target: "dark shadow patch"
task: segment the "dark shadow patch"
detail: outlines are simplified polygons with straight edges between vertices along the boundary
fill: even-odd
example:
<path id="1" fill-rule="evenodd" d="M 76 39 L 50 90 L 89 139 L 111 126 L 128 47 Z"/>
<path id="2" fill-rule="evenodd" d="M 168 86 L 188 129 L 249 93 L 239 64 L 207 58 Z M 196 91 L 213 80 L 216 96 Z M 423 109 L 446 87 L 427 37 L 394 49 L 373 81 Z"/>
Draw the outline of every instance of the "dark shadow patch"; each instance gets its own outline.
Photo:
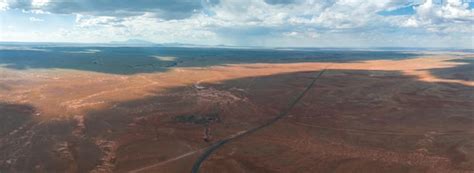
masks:
<path id="1" fill-rule="evenodd" d="M 468 58 L 451 60 L 453 62 L 466 63 L 464 64 L 449 68 L 443 68 L 431 69 L 430 72 L 434 75 L 440 78 L 446 79 L 450 79 L 468 81 L 473 81 L 474 79 L 474 57 L 470 57 L 472 58 Z"/>
<path id="2" fill-rule="evenodd" d="M 181 115 L 174 117 L 174 121 L 178 122 L 179 123 L 183 123 L 202 124 L 207 124 L 220 121 L 219 114 L 215 112 L 213 112 L 206 114 L 202 115 L 198 114 L 194 115 L 195 114 Z"/>
<path id="3" fill-rule="evenodd" d="M 11 133 L 15 130 L 21 130 L 17 128 L 19 128 L 24 125 L 31 120 L 34 115 L 36 111 L 35 108 L 29 105 L 19 104 L 4 103 L 0 102 L 0 138 L 5 136 Z"/>
<path id="4" fill-rule="evenodd" d="M 0 103 L 0 172 L 88 172 L 95 168 L 96 165 L 99 164 L 102 153 L 98 147 L 89 138 L 79 138 L 72 133 L 77 123 L 73 120 L 68 119 L 46 120 L 39 120 L 36 116 L 38 115 L 36 109 L 30 105 L 4 103 Z"/>
<path id="5" fill-rule="evenodd" d="M 423 150 L 443 156 L 442 150 L 451 144 L 473 136 L 462 129 L 471 129 L 472 123 L 459 121 L 459 119 L 471 119 L 473 102 L 467 102 L 473 96 L 472 87 L 459 84 L 422 82 L 411 76 L 407 76 L 397 71 L 335 70 L 328 70 L 316 84 L 313 92 L 302 99 L 315 99 L 310 103 L 298 103 L 295 111 L 289 113 L 298 121 L 326 127 L 321 129 L 315 128 L 318 132 L 312 137 L 319 138 L 323 141 L 333 140 L 353 146 L 380 149 L 392 152 L 416 152 Z M 172 88 L 155 96 L 113 104 L 114 108 L 89 112 L 86 122 L 88 136 L 105 136 L 110 139 L 127 138 L 131 140 L 118 149 L 132 145 L 140 152 L 147 152 L 134 144 L 134 137 L 139 141 L 148 140 L 154 143 L 169 142 L 185 143 L 195 147 L 203 145 L 201 138 L 203 129 L 202 125 L 208 123 L 206 111 L 212 114 L 212 109 L 198 103 L 200 91 L 211 88 L 215 91 L 228 91 L 238 97 L 247 98 L 249 102 L 237 102 L 219 105 L 219 123 L 212 125 L 213 142 L 217 142 L 223 138 L 233 134 L 231 130 L 249 128 L 265 123 L 285 108 L 290 100 L 302 90 L 318 72 L 307 72 L 289 73 L 266 76 L 234 79 L 214 84 L 204 83 L 200 85 L 205 89 L 197 89 L 190 86 Z M 133 165 L 127 165 L 128 161 L 132 162 L 134 158 L 128 157 L 127 153 L 121 153 L 117 158 L 121 165 L 116 166 L 122 170 L 140 167 L 136 160 Z M 422 170 L 426 167 L 399 165 L 393 165 L 395 170 Z M 421 143 L 431 131 L 449 134 L 436 134 L 432 144 Z M 142 158 L 137 154 L 136 159 L 163 160 L 163 156 L 156 155 Z M 368 164 L 367 170 L 379 170 L 381 167 L 372 167 Z M 160 149 L 157 145 L 152 152 L 159 153 Z M 306 121 L 301 115 L 312 115 Z M 263 111 L 248 111 L 257 108 Z M 278 131 L 275 134 L 291 133 Z M 363 158 L 361 162 L 370 162 Z M 210 107 L 217 105 L 211 102 Z M 148 146 L 143 148 L 153 148 Z"/>
<path id="6" fill-rule="evenodd" d="M 308 62 L 349 62 L 379 59 L 402 59 L 418 57 L 419 54 L 413 53 L 390 51 L 360 51 L 338 50 L 280 50 L 258 49 L 235 49 L 213 48 L 189 48 L 167 47 L 42 47 L 38 46 L 20 50 L 10 49 L 6 49 L 0 50 L 0 65 L 7 68 L 20 70 L 31 69 L 48 69 L 52 68 L 77 70 L 126 75 L 140 73 L 146 73 L 166 71 L 173 67 L 204 67 L 216 65 L 251 63 L 285 63 Z M 166 57 L 174 57 L 171 59 L 166 59 Z"/>
<path id="7" fill-rule="evenodd" d="M 9 91 L 11 90 L 11 87 L 5 84 L 1 84 L 0 82 L 0 90 Z"/>
<path id="8" fill-rule="evenodd" d="M 35 142 L 28 146 L 21 146 L 29 141 L 17 136 L 10 138 L 12 142 L 0 144 L 0 163 L 19 153 L 25 156 L 13 162 L 13 166 L 7 167 L 0 165 L 0 170 L 7 172 L 66 172 L 71 169 L 80 172 L 88 172 L 98 164 L 103 153 L 90 139 L 100 139 L 119 141 L 116 171 L 126 171 L 170 158 L 196 148 L 200 148 L 209 145 L 201 140 L 203 130 L 202 125 L 214 121 L 220 121 L 212 125 L 213 143 L 238 132 L 266 123 L 286 108 L 291 100 L 305 89 L 318 72 L 307 72 L 289 73 L 266 76 L 242 78 L 223 81 L 218 84 L 202 83 L 203 89 L 198 89 L 188 86 L 172 88 L 149 97 L 124 102 L 112 103 L 113 107 L 88 111 L 85 120 L 84 139 L 73 136 L 72 132 L 77 122 L 73 121 L 54 121 L 29 127 L 35 134 L 26 138 Z M 423 132 L 450 130 L 460 130 L 472 128 L 471 124 L 462 122 L 463 119 L 471 119 L 473 102 L 469 102 L 473 96 L 472 87 L 456 84 L 422 82 L 411 76 L 405 76 L 396 71 L 329 70 L 316 83 L 312 95 L 305 96 L 290 114 L 280 121 L 298 121 L 326 127 L 321 129 L 308 127 L 307 132 L 318 131 L 311 136 L 322 141 L 339 142 L 354 146 L 360 146 L 396 152 L 414 152 L 420 148 L 437 154 L 457 142 L 473 136 L 462 131 L 453 135 L 437 135 L 433 140 L 433 144 L 428 145 L 418 142 L 426 136 Z M 212 91 L 225 91 L 237 97 L 248 100 L 229 103 L 214 104 L 212 98 L 209 105 L 199 103 L 200 92 L 212 87 Z M 239 153 L 240 159 L 246 159 L 254 154 L 252 140 L 244 141 L 250 153 Z M 273 132 L 284 140 L 287 133 L 291 138 L 296 129 L 286 128 Z M 31 116 L 35 109 L 14 105 L 2 110 L 17 112 L 17 108 L 28 110 L 25 114 Z M 401 171 L 423 169 L 404 165 L 395 165 L 394 169 Z M 375 163 L 361 157 L 361 162 L 367 163 L 369 170 L 381 170 L 378 166 L 369 167 Z M 63 158 L 62 151 L 70 152 L 76 162 Z M 219 117 L 212 116 L 215 105 L 219 105 Z M 174 149 L 178 152 L 168 152 L 169 155 L 160 155 L 161 151 Z M 56 150 L 58 145 L 64 146 L 65 150 Z M 400 130 L 406 130 L 407 134 L 399 134 Z M 161 148 L 165 142 L 168 148 Z M 273 151 L 259 155 L 264 156 Z M 270 127 L 265 130 L 276 130 Z M 271 144 L 264 148 L 272 148 Z M 462 163 L 471 163 L 469 160 Z"/>

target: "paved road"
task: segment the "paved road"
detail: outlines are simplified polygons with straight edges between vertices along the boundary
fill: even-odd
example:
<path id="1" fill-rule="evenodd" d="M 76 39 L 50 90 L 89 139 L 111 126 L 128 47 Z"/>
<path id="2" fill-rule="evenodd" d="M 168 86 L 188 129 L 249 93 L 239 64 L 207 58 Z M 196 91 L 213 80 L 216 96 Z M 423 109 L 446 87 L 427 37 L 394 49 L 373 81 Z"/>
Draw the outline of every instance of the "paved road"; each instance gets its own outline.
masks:
<path id="1" fill-rule="evenodd" d="M 237 134 L 216 142 L 214 143 L 205 150 L 203 154 L 201 154 L 195 162 L 192 168 L 192 173 L 198 173 L 201 165 L 214 151 L 218 149 L 225 144 L 231 141 L 250 134 L 255 132 L 261 129 L 271 125 L 282 118 L 286 116 L 293 108 L 305 95 L 315 84 L 317 80 L 321 77 L 326 70 L 325 68 L 324 70 L 320 71 L 312 81 L 305 89 L 305 90 L 298 95 L 294 100 L 290 102 L 287 108 L 280 112 L 280 114 L 267 122 L 266 123 L 243 132 Z"/>

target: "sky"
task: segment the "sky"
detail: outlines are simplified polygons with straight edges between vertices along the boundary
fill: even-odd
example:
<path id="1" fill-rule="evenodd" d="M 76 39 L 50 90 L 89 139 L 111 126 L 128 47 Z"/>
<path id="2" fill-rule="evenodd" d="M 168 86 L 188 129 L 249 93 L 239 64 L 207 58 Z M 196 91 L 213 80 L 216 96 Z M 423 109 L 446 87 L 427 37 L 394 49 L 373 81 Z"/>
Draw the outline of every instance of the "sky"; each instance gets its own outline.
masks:
<path id="1" fill-rule="evenodd" d="M 39 42 L 62 42 L 103 43 L 133 39 L 138 39 L 158 43 L 183 43 L 209 45 L 256 46 L 281 47 L 433 47 L 474 48 L 474 0 L 0 0 L 0 41 Z"/>

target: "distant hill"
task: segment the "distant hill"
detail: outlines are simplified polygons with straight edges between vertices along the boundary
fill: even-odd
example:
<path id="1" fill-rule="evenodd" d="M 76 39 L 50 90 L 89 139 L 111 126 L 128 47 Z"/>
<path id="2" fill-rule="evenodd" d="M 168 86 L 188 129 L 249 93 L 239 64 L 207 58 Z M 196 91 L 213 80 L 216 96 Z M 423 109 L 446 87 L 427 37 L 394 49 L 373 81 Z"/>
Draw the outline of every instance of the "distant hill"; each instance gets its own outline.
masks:
<path id="1" fill-rule="evenodd" d="M 129 40 L 121 41 L 113 41 L 109 43 L 111 44 L 128 45 L 155 45 L 155 43 L 149 41 L 137 39 L 127 39 Z"/>

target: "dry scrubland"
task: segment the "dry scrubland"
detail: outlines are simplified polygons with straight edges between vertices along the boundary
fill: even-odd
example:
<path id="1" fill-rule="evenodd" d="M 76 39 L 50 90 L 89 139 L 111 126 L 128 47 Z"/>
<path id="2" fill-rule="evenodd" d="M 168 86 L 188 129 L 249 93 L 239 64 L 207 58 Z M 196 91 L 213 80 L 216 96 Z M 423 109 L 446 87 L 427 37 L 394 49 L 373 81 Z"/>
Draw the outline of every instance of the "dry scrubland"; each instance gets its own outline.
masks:
<path id="1" fill-rule="evenodd" d="M 190 172 L 193 165 L 207 147 L 223 139 L 242 134 L 253 128 L 266 123 L 287 110 L 282 118 L 263 128 L 232 140 L 218 148 L 201 163 L 200 172 L 388 172 L 474 172 L 474 61 L 472 54 L 455 53 L 427 54 L 419 57 L 396 60 L 369 60 L 346 62 L 246 63 L 217 65 L 206 67 L 177 67 L 161 72 L 129 74 L 125 75 L 66 69 L 45 68 L 41 69 L 13 69 L 0 66 L 0 172 Z M 309 89 L 294 107 L 288 110 L 290 103 L 305 90 Z M 325 71 L 311 87 L 307 87 L 321 71 Z"/>

